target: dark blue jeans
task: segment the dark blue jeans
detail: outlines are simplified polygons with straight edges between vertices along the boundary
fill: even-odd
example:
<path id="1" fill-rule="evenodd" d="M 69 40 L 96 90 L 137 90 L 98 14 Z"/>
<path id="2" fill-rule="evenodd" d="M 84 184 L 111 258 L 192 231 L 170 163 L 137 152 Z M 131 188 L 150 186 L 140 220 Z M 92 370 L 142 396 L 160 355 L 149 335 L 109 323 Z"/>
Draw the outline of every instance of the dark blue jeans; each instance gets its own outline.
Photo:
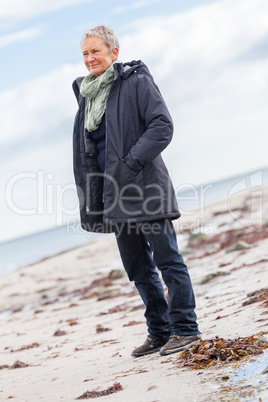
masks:
<path id="1" fill-rule="evenodd" d="M 153 338 L 162 339 L 174 334 L 179 335 L 189 335 L 200 334 L 196 320 L 195 307 L 195 299 L 188 270 L 178 249 L 176 234 L 171 220 L 166 219 L 150 222 L 128 223 L 122 224 L 117 228 L 116 235 L 119 250 L 123 264 L 130 281 L 134 281 L 136 287 L 145 305 L 145 315 L 148 328 L 148 335 Z M 161 273 L 164 281 L 168 289 L 168 304 L 166 300 L 162 283 L 156 270 L 156 266 Z"/>

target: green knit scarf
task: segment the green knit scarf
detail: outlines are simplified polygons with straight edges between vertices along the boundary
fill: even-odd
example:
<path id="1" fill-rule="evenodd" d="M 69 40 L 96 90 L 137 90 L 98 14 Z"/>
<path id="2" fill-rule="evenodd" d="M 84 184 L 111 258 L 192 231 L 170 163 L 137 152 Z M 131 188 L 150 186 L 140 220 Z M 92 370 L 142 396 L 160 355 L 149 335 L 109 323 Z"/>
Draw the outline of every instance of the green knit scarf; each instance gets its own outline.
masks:
<path id="1" fill-rule="evenodd" d="M 114 79 L 114 73 L 113 62 L 105 72 L 100 75 L 101 76 L 96 76 L 91 73 L 85 77 L 81 84 L 80 91 L 81 95 L 88 98 L 88 100 L 85 115 L 85 127 L 90 133 L 98 128 L 106 109 L 106 103 L 111 86 Z"/>

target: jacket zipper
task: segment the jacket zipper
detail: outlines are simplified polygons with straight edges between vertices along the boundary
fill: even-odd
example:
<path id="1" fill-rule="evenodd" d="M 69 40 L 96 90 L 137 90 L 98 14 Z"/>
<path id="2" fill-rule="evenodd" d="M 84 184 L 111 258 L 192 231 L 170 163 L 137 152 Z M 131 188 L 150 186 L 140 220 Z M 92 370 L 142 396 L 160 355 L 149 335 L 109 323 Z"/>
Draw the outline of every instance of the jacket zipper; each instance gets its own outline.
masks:
<path id="1" fill-rule="evenodd" d="M 84 137 L 84 133 L 85 129 L 84 126 L 85 118 L 85 114 L 87 106 L 87 98 L 85 98 L 85 108 L 84 112 L 83 127 L 83 135 Z M 87 205 L 86 204 L 85 209 L 86 215 L 89 215 L 90 209 L 89 211 L 89 206 Z M 83 189 L 84 191 L 85 196 L 87 193 L 87 189 L 83 186 L 85 188 Z"/>
<path id="2" fill-rule="evenodd" d="M 104 204 L 105 186 L 106 182 L 106 177 L 107 159 L 107 152 L 108 154 L 107 147 L 107 110 L 108 98 L 107 100 L 106 106 L 105 119 L 105 128 L 106 132 L 105 141 L 105 168 L 104 173 L 103 190 L 103 194 L 102 196 L 103 206 Z M 105 208 L 104 210 L 104 217 L 106 217 Z"/>
<path id="3" fill-rule="evenodd" d="M 102 198 L 103 204 L 104 205 L 105 186 L 106 182 L 106 177 L 107 159 L 107 139 L 108 135 L 107 126 L 107 121 L 108 101 L 113 87 L 115 82 L 118 77 L 115 78 L 110 89 L 106 104 L 105 119 L 105 127 L 106 131 L 105 140 L 105 166 L 104 175 L 103 190 L 103 194 Z M 104 210 L 104 217 L 106 217 L 105 208 Z"/>

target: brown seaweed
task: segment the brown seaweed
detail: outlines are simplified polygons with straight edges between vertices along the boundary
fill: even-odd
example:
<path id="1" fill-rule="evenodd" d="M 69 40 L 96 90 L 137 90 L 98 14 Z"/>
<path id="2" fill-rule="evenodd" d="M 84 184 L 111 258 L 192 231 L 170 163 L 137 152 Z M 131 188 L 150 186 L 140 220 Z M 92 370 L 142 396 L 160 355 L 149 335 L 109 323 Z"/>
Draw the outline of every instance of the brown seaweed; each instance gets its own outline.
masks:
<path id="1" fill-rule="evenodd" d="M 96 327 L 96 333 L 100 333 L 109 331 L 112 329 L 104 327 L 100 324 L 97 324 Z"/>
<path id="2" fill-rule="evenodd" d="M 128 322 L 128 323 L 123 325 L 123 327 L 133 326 L 136 325 L 143 324 L 143 322 L 141 321 L 136 321 L 135 320 Z"/>
<path id="3" fill-rule="evenodd" d="M 263 353 L 263 350 L 268 348 L 268 342 L 266 339 L 262 338 L 263 332 L 247 337 L 240 337 L 233 340 L 216 337 L 212 339 L 202 340 L 195 344 L 189 349 L 182 352 L 176 361 L 177 367 L 189 367 L 193 369 L 200 369 L 218 364 L 220 362 L 228 363 L 234 361 L 239 361 L 246 357 Z"/>
<path id="4" fill-rule="evenodd" d="M 113 385 L 104 390 L 100 391 L 92 390 L 94 391 L 87 391 L 83 394 L 75 399 L 78 399 L 76 400 L 86 399 L 95 398 L 112 394 L 121 390 L 123 390 L 123 388 L 121 384 L 117 382 L 116 381 Z"/>
<path id="5" fill-rule="evenodd" d="M 247 296 L 249 299 L 244 302 L 243 302 L 242 306 L 244 306 L 252 304 L 258 302 L 262 302 L 264 306 L 264 307 L 268 307 L 268 288 L 263 288 L 261 289 L 247 294 Z"/>
<path id="6" fill-rule="evenodd" d="M 9 352 L 16 352 L 21 351 L 28 350 L 32 348 L 35 348 L 40 346 L 41 345 L 36 342 L 33 343 L 29 345 L 24 345 L 18 349 L 13 349 Z"/>
<path id="7" fill-rule="evenodd" d="M 28 367 L 29 365 L 25 363 L 18 360 L 16 361 L 15 361 L 13 365 L 8 368 L 10 369 L 14 369 Z"/>
<path id="8" fill-rule="evenodd" d="M 62 336 L 66 335 L 66 332 L 61 330 L 56 330 L 54 334 L 52 335 L 55 336 Z"/>

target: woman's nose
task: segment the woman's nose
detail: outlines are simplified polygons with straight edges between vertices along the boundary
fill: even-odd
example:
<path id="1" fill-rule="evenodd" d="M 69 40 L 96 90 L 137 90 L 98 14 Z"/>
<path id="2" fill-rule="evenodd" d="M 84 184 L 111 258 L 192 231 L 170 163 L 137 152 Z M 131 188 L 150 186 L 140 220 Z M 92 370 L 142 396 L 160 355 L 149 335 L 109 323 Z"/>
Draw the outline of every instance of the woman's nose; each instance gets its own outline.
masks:
<path id="1" fill-rule="evenodd" d="M 87 57 L 87 61 L 90 62 L 94 60 L 94 55 L 93 54 L 89 54 Z"/>

